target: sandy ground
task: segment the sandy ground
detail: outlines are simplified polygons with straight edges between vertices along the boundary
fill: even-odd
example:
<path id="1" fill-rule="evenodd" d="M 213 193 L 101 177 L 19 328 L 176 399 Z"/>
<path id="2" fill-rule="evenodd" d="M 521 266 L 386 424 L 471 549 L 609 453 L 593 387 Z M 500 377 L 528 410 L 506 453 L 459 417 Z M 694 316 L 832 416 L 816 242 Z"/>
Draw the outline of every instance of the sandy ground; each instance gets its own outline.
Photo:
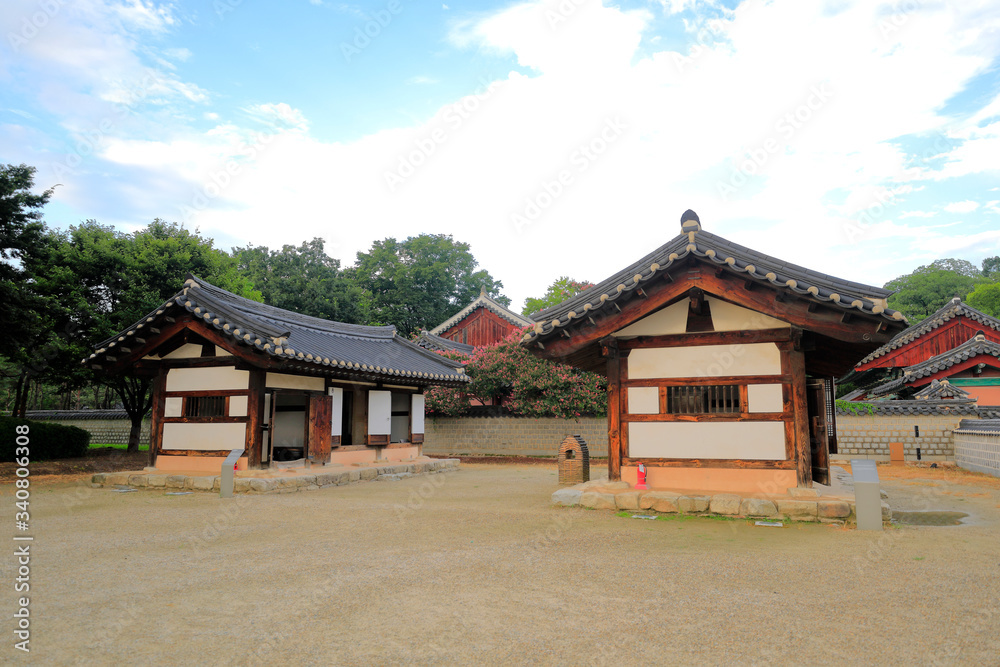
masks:
<path id="1" fill-rule="evenodd" d="M 458 472 L 283 495 L 239 497 L 225 502 L 210 493 L 167 497 L 161 490 L 120 494 L 65 481 L 32 487 L 31 653 L 25 657 L 11 647 L 13 591 L 4 583 L 7 632 L 0 659 L 9 664 L 530 664 L 559 665 L 680 664 L 1000 664 L 1000 489 L 968 475 L 934 479 L 935 470 L 888 480 L 884 485 L 901 509 L 959 509 L 971 514 L 971 526 L 905 527 L 876 534 L 803 523 L 774 529 L 712 519 L 634 520 L 610 512 L 551 508 L 548 495 L 557 487 L 554 466 L 468 465 Z M 0 520 L 13 535 L 13 488 L 0 486 Z M 17 566 L 9 548 L 0 557 L 0 577 L 12 583 Z"/>

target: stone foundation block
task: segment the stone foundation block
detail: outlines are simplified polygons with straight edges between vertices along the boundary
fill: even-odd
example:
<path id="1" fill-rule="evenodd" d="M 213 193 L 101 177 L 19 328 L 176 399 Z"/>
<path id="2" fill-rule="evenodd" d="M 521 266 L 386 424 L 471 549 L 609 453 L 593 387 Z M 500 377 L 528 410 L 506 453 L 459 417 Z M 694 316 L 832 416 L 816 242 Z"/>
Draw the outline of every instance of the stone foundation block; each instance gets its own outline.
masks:
<path id="1" fill-rule="evenodd" d="M 777 511 L 782 515 L 790 519 L 803 520 L 816 520 L 818 510 L 816 501 L 794 500 L 779 500 L 777 503 Z"/>
<path id="2" fill-rule="evenodd" d="M 742 499 L 739 495 L 731 494 L 720 494 L 712 497 L 709 508 L 712 513 L 723 515 L 736 515 L 740 513 Z"/>
<path id="3" fill-rule="evenodd" d="M 214 488 L 216 477 L 191 477 L 191 489 L 198 490 L 210 491 Z"/>
<path id="4" fill-rule="evenodd" d="M 372 480 L 379 476 L 382 470 L 386 470 L 386 468 L 366 468 L 359 471 L 360 479 L 365 480 Z"/>
<path id="5" fill-rule="evenodd" d="M 641 509 L 652 509 L 655 511 L 663 513 L 674 513 L 679 511 L 678 502 L 680 495 L 673 493 L 656 491 L 647 492 L 641 496 L 639 505 Z"/>
<path id="6" fill-rule="evenodd" d="M 105 483 L 112 486 L 117 485 L 121 485 L 123 486 L 128 485 L 128 480 L 129 476 L 125 473 L 112 473 L 107 475 Z"/>
<path id="7" fill-rule="evenodd" d="M 148 475 L 131 475 L 128 480 L 128 485 L 139 488 L 148 486 Z"/>
<path id="8" fill-rule="evenodd" d="M 351 470 L 347 472 L 348 476 L 348 483 L 360 481 L 361 477 L 361 470 Z"/>
<path id="9" fill-rule="evenodd" d="M 99 484 L 103 485 L 108 475 L 105 473 L 98 473 L 93 475 L 91 480 L 93 484 Z"/>
<path id="10" fill-rule="evenodd" d="M 569 506 L 574 506 L 580 504 L 583 491 L 576 488 L 567 488 L 558 490 L 551 495 L 551 502 L 556 505 Z"/>
<path id="11" fill-rule="evenodd" d="M 849 517 L 851 513 L 851 507 L 849 503 L 845 501 L 829 500 L 820 500 L 817 504 L 817 514 L 818 518 L 829 519 L 844 519 Z"/>
<path id="12" fill-rule="evenodd" d="M 677 506 L 679 511 L 685 513 L 693 513 L 704 512 L 708 510 L 711 498 L 708 496 L 683 496 L 678 499 Z"/>
<path id="13" fill-rule="evenodd" d="M 890 521 L 892 518 L 892 513 L 890 505 L 887 502 L 883 501 L 881 503 L 881 513 L 883 521 Z"/>
<path id="14" fill-rule="evenodd" d="M 182 475 L 169 475 L 166 479 L 166 488 L 183 489 L 185 485 L 186 481 L 186 476 Z"/>
<path id="15" fill-rule="evenodd" d="M 788 488 L 788 494 L 794 498 L 816 498 L 820 496 L 818 490 L 811 488 L 798 487 Z"/>
<path id="16" fill-rule="evenodd" d="M 167 475 L 163 474 L 159 474 L 157 475 L 149 475 L 147 481 L 149 487 L 166 487 Z"/>
<path id="17" fill-rule="evenodd" d="M 775 505 L 771 500 L 755 498 L 747 498 L 741 504 L 740 513 L 748 516 L 763 517 L 773 517 L 777 516 L 777 509 Z"/>
<path id="18" fill-rule="evenodd" d="M 276 479 L 268 479 L 251 479 L 249 487 L 253 492 L 265 493 L 274 490 L 276 487 Z"/>
<path id="19" fill-rule="evenodd" d="M 640 492 L 636 491 L 628 491 L 614 495 L 617 508 L 625 510 L 638 510 L 639 506 Z"/>
<path id="20" fill-rule="evenodd" d="M 582 494 L 580 501 L 581 506 L 593 509 L 616 509 L 615 495 L 608 493 L 603 493 L 590 491 Z"/>

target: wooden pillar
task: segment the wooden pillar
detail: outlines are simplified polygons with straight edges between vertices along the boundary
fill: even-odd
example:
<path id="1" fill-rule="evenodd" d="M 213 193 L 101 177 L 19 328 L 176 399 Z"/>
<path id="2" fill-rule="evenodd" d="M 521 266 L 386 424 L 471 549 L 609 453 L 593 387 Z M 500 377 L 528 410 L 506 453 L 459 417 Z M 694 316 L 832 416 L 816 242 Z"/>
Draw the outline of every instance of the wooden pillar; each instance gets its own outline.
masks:
<path id="1" fill-rule="evenodd" d="M 812 487 L 812 453 L 810 444 L 808 406 L 804 352 L 800 349 L 792 349 L 789 353 L 789 368 L 792 378 L 792 403 L 794 420 L 793 424 L 795 437 L 795 453 L 797 477 L 797 486 L 802 487 Z"/>
<path id="2" fill-rule="evenodd" d="M 253 469 L 260 469 L 262 461 L 264 400 L 266 377 L 265 370 L 258 368 L 250 368 L 249 373 L 249 389 L 247 415 L 246 452 L 248 459 L 248 468 Z"/>
<path id="3" fill-rule="evenodd" d="M 165 408 L 166 379 L 167 369 L 161 365 L 152 384 L 152 406 L 150 432 L 149 467 L 155 467 L 158 454 L 161 448 L 162 441 L 163 419 Z"/>
<path id="4" fill-rule="evenodd" d="M 620 469 L 622 456 L 621 425 L 621 382 L 620 371 L 621 367 L 618 347 L 616 341 L 610 341 L 602 346 L 602 352 L 607 361 L 608 397 L 607 412 L 608 434 L 608 476 L 610 481 L 618 481 L 621 477 Z"/>
<path id="5" fill-rule="evenodd" d="M 314 463 L 320 463 L 324 465 L 330 462 L 331 448 L 331 417 L 332 413 L 330 397 L 324 394 L 313 394 L 309 396 L 308 417 L 308 436 L 306 454 Z"/>

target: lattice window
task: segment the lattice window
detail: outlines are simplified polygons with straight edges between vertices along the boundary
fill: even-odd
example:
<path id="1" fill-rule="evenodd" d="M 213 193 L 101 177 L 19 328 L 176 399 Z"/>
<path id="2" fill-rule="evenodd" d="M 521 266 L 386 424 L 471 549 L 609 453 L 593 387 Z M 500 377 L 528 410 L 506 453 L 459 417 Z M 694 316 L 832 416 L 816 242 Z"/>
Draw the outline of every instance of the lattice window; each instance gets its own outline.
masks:
<path id="1" fill-rule="evenodd" d="M 666 388 L 667 396 L 667 414 L 729 414 L 741 412 L 740 391 L 740 385 L 710 385 L 706 386 L 671 386 Z"/>
<path id="2" fill-rule="evenodd" d="M 186 397 L 185 404 L 184 417 L 218 417 L 225 416 L 225 396 L 200 396 L 196 397 Z"/>

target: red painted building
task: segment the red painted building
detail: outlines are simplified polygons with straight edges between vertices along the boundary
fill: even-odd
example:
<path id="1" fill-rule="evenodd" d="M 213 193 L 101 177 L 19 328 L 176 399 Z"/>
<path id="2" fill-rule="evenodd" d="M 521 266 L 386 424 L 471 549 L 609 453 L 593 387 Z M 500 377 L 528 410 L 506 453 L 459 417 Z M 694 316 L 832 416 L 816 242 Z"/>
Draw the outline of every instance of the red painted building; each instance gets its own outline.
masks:
<path id="1" fill-rule="evenodd" d="M 1000 405 L 1000 320 L 975 309 L 955 298 L 929 317 L 902 332 L 859 362 L 852 373 L 842 379 L 867 387 L 862 393 L 850 396 L 855 399 L 865 396 L 873 398 L 891 397 L 908 398 L 926 388 L 935 381 L 947 380 L 950 385 L 960 388 L 982 405 Z"/>
<path id="2" fill-rule="evenodd" d="M 487 296 L 484 290 L 477 299 L 450 318 L 430 331 L 429 334 L 460 344 L 476 347 L 489 345 L 497 343 L 513 332 L 535 323 L 531 320 L 514 312 Z"/>

